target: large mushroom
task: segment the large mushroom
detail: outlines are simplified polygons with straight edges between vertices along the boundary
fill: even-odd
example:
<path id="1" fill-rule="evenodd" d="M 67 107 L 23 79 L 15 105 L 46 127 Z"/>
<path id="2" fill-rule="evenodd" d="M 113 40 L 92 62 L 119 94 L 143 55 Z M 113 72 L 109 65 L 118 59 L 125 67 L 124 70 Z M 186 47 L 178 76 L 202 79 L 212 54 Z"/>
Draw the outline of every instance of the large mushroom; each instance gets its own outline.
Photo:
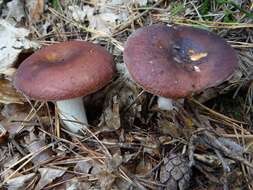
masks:
<path id="1" fill-rule="evenodd" d="M 69 130 L 76 133 L 80 130 L 82 126 L 80 123 L 87 124 L 87 120 L 85 110 L 82 99 L 82 97 L 90 94 L 102 88 L 112 79 L 115 69 L 112 55 L 107 52 L 103 47 L 88 42 L 80 41 L 69 41 L 60 43 L 43 48 L 30 56 L 24 61 L 20 65 L 15 76 L 14 83 L 17 89 L 32 99 L 48 101 L 55 101 L 60 112 L 60 116 Z"/>
<path id="2" fill-rule="evenodd" d="M 176 99 L 185 97 L 201 91 L 207 88 L 215 86 L 221 83 L 229 77 L 234 71 L 238 65 L 238 62 L 236 54 L 233 48 L 225 42 L 225 40 L 214 34 L 205 30 L 184 26 L 178 26 L 170 27 L 160 24 L 156 24 L 150 26 L 141 28 L 135 31 L 127 40 L 123 55 L 124 61 L 133 80 L 147 91 L 160 97 L 157 103 L 167 103 L 171 105 L 171 99 Z M 165 108 L 162 104 L 161 107 Z"/>

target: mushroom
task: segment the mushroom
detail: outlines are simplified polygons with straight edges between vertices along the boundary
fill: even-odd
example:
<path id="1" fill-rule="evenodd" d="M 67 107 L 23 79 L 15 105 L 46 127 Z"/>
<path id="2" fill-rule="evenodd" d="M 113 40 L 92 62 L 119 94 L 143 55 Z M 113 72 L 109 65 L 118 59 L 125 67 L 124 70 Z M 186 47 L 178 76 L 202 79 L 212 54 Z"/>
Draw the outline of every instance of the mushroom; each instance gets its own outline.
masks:
<path id="1" fill-rule="evenodd" d="M 130 74 L 134 81 L 147 91 L 162 98 L 158 98 L 158 103 L 163 103 L 159 107 L 170 109 L 167 105 L 172 105 L 171 99 L 176 99 L 186 97 L 204 90 L 204 89 L 218 85 L 230 77 L 238 65 L 237 57 L 234 49 L 225 42 L 225 40 L 212 33 L 202 29 L 184 26 L 177 26 L 171 27 L 161 24 L 155 24 L 150 26 L 144 27 L 137 30 L 128 38 L 124 49 L 123 58 Z"/>
<path id="2" fill-rule="evenodd" d="M 56 44 L 43 48 L 33 54 L 21 63 L 14 78 L 14 84 L 17 89 L 30 98 L 38 100 L 51 101 L 55 101 L 64 123 L 69 130 L 75 133 L 78 133 L 82 126 L 80 123 L 87 124 L 87 120 L 85 110 L 82 99 L 82 97 L 90 94 L 104 87 L 112 78 L 115 71 L 113 57 L 102 47 L 89 42 L 79 41 L 70 41 Z M 78 122 L 73 122 L 74 120 Z"/>

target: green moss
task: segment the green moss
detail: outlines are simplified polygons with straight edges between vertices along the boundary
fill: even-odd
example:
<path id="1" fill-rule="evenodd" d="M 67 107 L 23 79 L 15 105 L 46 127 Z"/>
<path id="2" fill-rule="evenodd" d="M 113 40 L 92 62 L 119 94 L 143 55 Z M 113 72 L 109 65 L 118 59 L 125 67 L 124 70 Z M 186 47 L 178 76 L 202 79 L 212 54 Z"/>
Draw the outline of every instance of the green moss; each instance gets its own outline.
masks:
<path id="1" fill-rule="evenodd" d="M 62 11 L 62 7 L 59 1 L 60 0 L 50 0 L 51 3 L 53 8 L 54 9 L 58 11 Z"/>
<path id="2" fill-rule="evenodd" d="M 204 0 L 199 9 L 199 11 L 201 15 L 205 15 L 209 13 L 210 9 L 210 1 L 208 0 Z"/>
<path id="3" fill-rule="evenodd" d="M 172 16 L 173 16 L 183 13 L 185 11 L 185 7 L 184 7 L 183 3 L 179 2 L 174 2 L 176 3 L 172 3 L 171 7 L 172 5 L 172 7 L 170 11 Z"/>
<path id="4" fill-rule="evenodd" d="M 225 15 L 223 19 L 224 22 L 229 23 L 236 22 L 236 20 L 233 15 L 233 12 L 231 10 L 227 9 L 224 10 L 224 15 Z"/>
<path id="5" fill-rule="evenodd" d="M 241 7 L 240 6 L 240 5 L 231 0 L 215 0 L 215 2 L 219 5 L 227 4 L 232 5 L 233 9 L 238 10 L 243 13 L 245 14 L 245 16 L 253 20 L 253 14 L 250 12 L 249 12 Z"/>

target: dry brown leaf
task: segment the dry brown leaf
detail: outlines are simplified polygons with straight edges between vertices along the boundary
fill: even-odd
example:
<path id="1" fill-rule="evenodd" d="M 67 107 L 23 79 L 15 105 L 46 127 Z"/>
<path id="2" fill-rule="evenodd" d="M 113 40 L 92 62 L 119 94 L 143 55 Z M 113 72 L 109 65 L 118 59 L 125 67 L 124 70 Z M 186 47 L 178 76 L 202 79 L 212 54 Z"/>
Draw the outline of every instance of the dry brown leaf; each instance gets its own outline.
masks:
<path id="1" fill-rule="evenodd" d="M 112 101 L 110 101 L 108 106 L 107 106 L 103 112 L 101 117 L 101 121 L 99 125 L 102 127 L 103 127 L 104 131 L 114 131 L 120 128 L 121 124 L 120 117 L 119 100 L 118 96 L 114 95 L 116 96 L 112 97 Z"/>
<path id="2" fill-rule="evenodd" d="M 124 7 L 129 7 L 133 5 L 146 6 L 149 2 L 151 3 L 156 1 L 158 0 L 129 0 L 131 1 L 123 0 L 92 0 L 91 2 L 94 4 L 101 6 L 109 5 L 113 6 L 117 6 L 121 5 L 122 7 L 126 6 Z"/>
<path id="3" fill-rule="evenodd" d="M 11 135 L 15 135 L 18 131 L 19 128 L 20 130 L 20 126 L 22 122 L 23 121 L 24 121 L 27 116 L 27 114 L 23 112 L 19 113 L 15 115 L 4 119 L 0 122 L 9 133 Z M 27 129 L 27 126 L 29 125 L 26 125 L 25 129 Z"/>
<path id="4" fill-rule="evenodd" d="M 129 190 L 131 188 L 132 184 L 130 181 L 127 181 L 122 178 L 116 178 L 114 185 L 114 188 L 112 189 L 118 190 L 122 190 L 126 189 Z"/>
<path id="5" fill-rule="evenodd" d="M 170 135 L 171 137 L 178 138 L 181 136 L 182 136 L 182 132 L 180 130 L 175 124 L 176 123 L 171 122 L 166 119 L 161 118 L 161 119 L 158 120 L 158 122 L 159 128 L 162 133 L 162 134 L 166 135 Z"/>
<path id="6" fill-rule="evenodd" d="M 0 49 L 0 73 L 9 75 L 13 74 L 13 69 L 9 70 L 6 70 L 12 68 L 17 61 L 18 58 L 20 53 L 24 52 L 28 52 L 38 48 L 39 47 L 38 43 L 33 42 L 27 39 L 27 38 L 30 33 L 31 32 L 24 28 L 19 28 L 15 27 L 15 23 L 0 19 L 0 42 L 1 40 Z"/>
<path id="7" fill-rule="evenodd" d="M 106 171 L 101 171 L 97 176 L 98 179 L 100 183 L 101 190 L 111 190 L 112 188 L 112 186 L 116 178 L 116 176 L 111 173 L 110 173 Z"/>
<path id="8" fill-rule="evenodd" d="M 152 170 L 152 166 L 153 167 L 151 162 L 148 160 L 142 159 L 138 164 L 136 168 L 136 174 L 141 175 L 145 175 Z"/>
<path id="9" fill-rule="evenodd" d="M 150 136 L 152 135 L 146 137 L 144 142 L 143 143 L 144 146 L 143 151 L 144 152 L 148 153 L 153 156 L 161 154 L 160 153 L 160 143 L 156 136 Z"/>
<path id="10" fill-rule="evenodd" d="M 18 162 L 19 158 L 20 160 L 21 158 L 20 154 L 16 154 L 12 155 L 4 153 L 6 154 L 2 155 L 1 156 L 3 162 L 1 162 L 1 167 L 2 165 L 4 169 L 6 169 L 10 167 L 17 162 Z"/>
<path id="11" fill-rule="evenodd" d="M 46 145 L 44 133 L 43 134 L 39 133 L 38 136 L 36 135 L 32 132 L 30 132 L 29 136 L 26 136 L 24 137 L 25 141 L 25 145 L 30 153 L 35 153 L 40 150 L 44 148 Z M 36 156 L 32 159 L 32 162 L 36 165 L 44 161 L 48 160 L 53 157 L 53 151 L 50 149 L 46 149 L 41 152 Z"/>
<path id="12" fill-rule="evenodd" d="M 120 153 L 118 153 L 114 154 L 111 158 L 106 159 L 106 163 L 107 169 L 106 167 L 107 171 L 112 172 L 114 172 L 118 170 L 118 168 L 121 164 L 123 160 L 122 155 L 121 157 Z"/>
<path id="13" fill-rule="evenodd" d="M 45 4 L 44 0 L 26 0 L 26 5 L 27 7 L 32 21 L 38 21 L 41 17 L 44 11 L 44 8 Z"/>
<path id="14" fill-rule="evenodd" d="M 0 122 L 9 133 L 11 135 L 15 135 L 20 127 L 21 123 L 26 120 L 27 115 L 31 108 L 27 105 L 22 104 L 6 104 L 1 111 L 1 115 L 4 117 Z M 30 124 L 30 122 L 25 123 L 25 127 L 24 130 L 31 129 L 27 127 L 30 126 L 28 127 L 32 126 L 33 128 L 34 124 L 32 120 Z"/>
<path id="15" fill-rule="evenodd" d="M 41 175 L 40 180 L 36 186 L 35 189 L 36 190 L 44 189 L 42 188 L 49 184 L 54 180 L 59 177 L 60 177 L 66 172 L 67 168 L 60 168 L 58 167 L 57 169 L 53 168 L 39 168 L 38 170 L 40 174 Z"/>
<path id="16" fill-rule="evenodd" d="M 123 161 L 121 162 L 126 163 L 132 160 L 133 161 L 136 157 L 137 159 L 138 154 L 139 156 L 140 150 L 139 152 L 133 153 L 132 154 L 128 152 L 125 152 L 124 156 L 123 154 Z"/>
<path id="17" fill-rule="evenodd" d="M 69 12 L 70 10 L 70 15 L 75 21 L 83 23 L 85 21 L 86 17 L 90 17 L 92 16 L 94 12 L 94 8 L 89 6 L 84 6 L 82 7 L 75 5 L 71 6 L 68 6 Z"/>
<path id="18" fill-rule="evenodd" d="M 35 173 L 29 173 L 31 174 L 24 175 L 14 178 L 10 179 L 6 182 L 8 189 L 9 190 L 22 190 L 27 188 L 25 187 L 29 184 L 27 183 L 32 180 L 35 175 Z"/>
<path id="19" fill-rule="evenodd" d="M 56 190 L 60 190 L 67 189 L 68 186 L 70 186 L 75 183 L 76 179 L 75 181 L 75 175 L 71 173 L 65 172 L 64 174 L 56 179 L 46 187 L 51 189 L 51 186 L 55 187 L 52 189 Z M 60 185 L 55 185 L 58 184 Z"/>
<path id="20" fill-rule="evenodd" d="M 200 154 L 194 153 L 194 159 L 195 159 L 202 162 L 217 168 L 221 166 L 221 160 L 215 155 L 204 153 L 206 154 Z M 231 164 L 235 164 L 235 162 L 234 161 L 227 158 L 225 158 L 223 159 L 227 162 L 226 163 L 230 165 Z"/>
<path id="21" fill-rule="evenodd" d="M 93 188 L 91 183 L 85 182 L 84 181 L 72 180 L 73 181 L 69 182 L 67 188 L 66 186 L 66 190 L 89 190 L 94 189 L 94 190 L 97 188 Z M 59 190 L 63 190 L 64 189 L 60 189 Z M 58 189 L 56 189 L 54 190 L 58 190 Z"/>
<path id="22" fill-rule="evenodd" d="M 244 149 L 241 145 L 234 141 L 228 138 L 219 137 L 218 140 L 219 142 L 228 148 L 233 152 L 241 155 L 244 153 Z"/>
<path id="23" fill-rule="evenodd" d="M 16 90 L 13 86 L 10 81 L 4 79 L 0 79 L 0 103 L 6 104 L 15 103 L 22 104 L 24 100 L 24 97 L 16 91 Z"/>
<path id="24" fill-rule="evenodd" d="M 25 17 L 24 4 L 23 5 L 22 1 L 18 0 L 13 0 L 7 3 L 8 10 L 7 17 L 8 18 L 13 18 L 18 22 L 20 22 L 23 17 Z"/>
<path id="25" fill-rule="evenodd" d="M 111 34 L 112 31 L 110 30 L 115 27 L 116 27 L 116 22 L 119 18 L 118 15 L 115 14 L 111 12 L 104 12 L 106 13 L 97 14 L 99 15 L 94 15 L 90 17 L 88 17 L 89 23 L 90 23 L 89 26 L 90 27 L 93 29 L 98 30 L 96 31 L 102 32 L 106 34 Z"/>
<path id="26" fill-rule="evenodd" d="M 5 141 L 6 143 L 6 139 L 7 140 L 9 135 L 7 130 L 0 124 L 0 144 L 4 143 Z"/>
<path id="27" fill-rule="evenodd" d="M 129 18 L 130 13 L 128 7 L 135 5 L 145 6 L 148 2 L 152 2 L 152 0 L 135 0 L 131 1 L 117 0 L 95 0 L 92 4 L 96 5 L 94 7 L 88 6 L 84 6 L 82 7 L 74 5 L 69 6 L 68 8 L 70 12 L 70 15 L 75 21 L 82 22 L 87 18 L 89 22 L 89 27 L 104 35 L 109 35 L 114 32 L 113 29 L 119 24 L 128 20 Z"/>
<path id="28" fill-rule="evenodd" d="M 10 154 L 9 150 L 8 150 L 7 146 L 1 145 L 0 148 L 0 159 L 1 157 L 0 164 L 0 171 L 4 171 L 5 172 L 1 173 L 1 180 L 9 180 L 9 176 L 12 175 L 12 178 L 16 178 L 17 177 L 22 176 L 22 174 L 18 172 L 16 172 L 13 176 L 15 169 L 10 169 L 11 167 L 21 159 L 21 155 L 17 153 L 13 154 L 15 155 Z"/>
<path id="29" fill-rule="evenodd" d="M 149 154 L 154 156 L 159 154 L 160 152 L 160 143 L 156 136 L 149 135 L 147 136 L 143 136 L 135 135 L 134 138 L 139 141 L 140 141 L 143 146 L 143 152 L 148 153 L 149 153 Z"/>
<path id="30" fill-rule="evenodd" d="M 97 174 L 100 172 L 101 172 L 101 168 L 97 163 L 92 160 L 88 158 L 86 159 L 88 160 L 83 160 L 78 162 L 74 168 L 74 171 L 81 173 L 96 175 Z"/>

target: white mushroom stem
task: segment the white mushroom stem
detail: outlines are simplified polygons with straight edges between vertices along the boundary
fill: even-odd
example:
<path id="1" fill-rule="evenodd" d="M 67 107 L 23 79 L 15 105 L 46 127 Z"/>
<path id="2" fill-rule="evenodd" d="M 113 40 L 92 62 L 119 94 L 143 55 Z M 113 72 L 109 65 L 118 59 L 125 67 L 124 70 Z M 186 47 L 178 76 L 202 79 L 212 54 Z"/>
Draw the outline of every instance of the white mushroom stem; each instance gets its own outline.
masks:
<path id="1" fill-rule="evenodd" d="M 157 99 L 158 107 L 163 110 L 167 110 L 170 111 L 174 109 L 176 107 L 173 105 L 173 101 L 172 99 L 159 96 L 158 97 L 158 101 Z"/>
<path id="2" fill-rule="evenodd" d="M 59 113 L 59 115 L 65 125 L 65 127 L 69 130 L 74 133 L 78 133 L 83 126 L 83 124 L 88 124 L 85 109 L 83 103 L 82 97 L 77 98 L 72 99 L 57 101 L 56 103 Z"/>
<path id="3" fill-rule="evenodd" d="M 159 96 L 158 97 L 158 101 L 157 99 L 158 106 L 160 109 L 165 110 L 172 111 L 170 110 L 177 109 L 175 110 L 179 109 L 174 105 L 173 104 L 174 101 L 177 101 L 183 104 L 184 100 L 183 98 L 176 100 L 174 100 L 172 99 Z"/>

